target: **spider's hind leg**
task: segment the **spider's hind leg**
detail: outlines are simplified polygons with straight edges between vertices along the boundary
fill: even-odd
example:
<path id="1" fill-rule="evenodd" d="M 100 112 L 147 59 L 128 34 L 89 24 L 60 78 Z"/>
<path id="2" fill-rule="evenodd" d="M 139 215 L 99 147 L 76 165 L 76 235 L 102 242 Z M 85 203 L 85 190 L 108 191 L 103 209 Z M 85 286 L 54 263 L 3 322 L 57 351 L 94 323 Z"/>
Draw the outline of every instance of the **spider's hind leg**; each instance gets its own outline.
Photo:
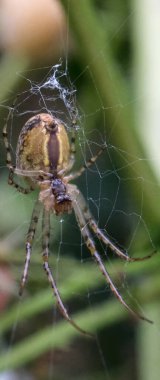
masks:
<path id="1" fill-rule="evenodd" d="M 75 323 L 70 317 L 63 303 L 59 292 L 56 283 L 54 279 L 48 262 L 49 253 L 49 249 L 50 229 L 50 213 L 44 209 L 43 211 L 42 228 L 42 242 L 43 254 L 42 252 L 43 260 L 43 266 L 46 273 L 49 281 L 53 290 L 54 295 L 56 299 L 58 308 L 60 312 L 67 321 L 77 330 L 81 333 L 88 336 L 92 337 L 92 334 L 89 333 L 84 330 Z"/>

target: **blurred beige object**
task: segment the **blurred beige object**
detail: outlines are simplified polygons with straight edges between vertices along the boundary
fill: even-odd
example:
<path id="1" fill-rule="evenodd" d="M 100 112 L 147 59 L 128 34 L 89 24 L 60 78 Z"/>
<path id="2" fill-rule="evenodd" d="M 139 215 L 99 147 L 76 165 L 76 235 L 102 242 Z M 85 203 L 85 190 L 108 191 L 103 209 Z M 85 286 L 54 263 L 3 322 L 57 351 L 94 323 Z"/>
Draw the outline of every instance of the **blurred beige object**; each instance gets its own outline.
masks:
<path id="1" fill-rule="evenodd" d="M 133 29 L 135 32 L 133 36 L 134 40 L 135 48 L 136 92 L 136 97 L 135 101 L 136 105 L 136 111 L 137 129 L 149 161 L 157 177 L 158 181 L 160 181 L 160 108 L 160 30 L 160 2 L 157 0 L 136 0 L 134 7 L 134 20 Z"/>
<path id="2" fill-rule="evenodd" d="M 13 277 L 12 272 L 9 267 L 5 264 L 1 264 L 0 269 L 0 312 L 7 307 L 7 305 L 12 298 L 12 297 L 17 295 L 17 289 L 16 284 Z"/>
<path id="3" fill-rule="evenodd" d="M 35 60 L 39 59 L 44 61 L 52 57 L 53 58 L 63 53 L 64 40 L 66 35 L 66 24 L 65 15 L 61 3 L 57 0 L 1 0 L 0 5 L 0 46 L 7 52 L 22 55 Z"/>

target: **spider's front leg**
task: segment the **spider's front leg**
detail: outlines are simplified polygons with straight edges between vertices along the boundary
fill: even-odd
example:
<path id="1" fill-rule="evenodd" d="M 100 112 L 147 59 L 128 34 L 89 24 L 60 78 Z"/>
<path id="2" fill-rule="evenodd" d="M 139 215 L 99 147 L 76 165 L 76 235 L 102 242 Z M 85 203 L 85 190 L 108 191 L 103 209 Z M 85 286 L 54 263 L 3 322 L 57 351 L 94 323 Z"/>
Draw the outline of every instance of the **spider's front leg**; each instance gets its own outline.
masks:
<path id="1" fill-rule="evenodd" d="M 87 332 L 77 325 L 70 317 L 63 303 L 58 289 L 55 281 L 51 272 L 48 261 L 49 255 L 49 250 L 50 230 L 50 213 L 44 209 L 43 213 L 42 226 L 42 242 L 43 254 L 42 252 L 43 260 L 43 266 L 46 273 L 49 281 L 53 290 L 54 295 L 56 299 L 58 308 L 60 312 L 67 321 L 77 330 L 81 333 L 88 336 L 93 337 L 93 335 Z"/>
<path id="2" fill-rule="evenodd" d="M 34 239 L 36 229 L 38 221 L 41 208 L 41 203 L 38 201 L 37 201 L 34 207 L 32 215 L 31 221 L 27 235 L 26 246 L 26 258 L 23 273 L 20 284 L 19 295 L 22 295 L 25 284 L 27 280 L 28 274 L 29 265 L 30 261 L 31 254 L 33 241 Z"/>

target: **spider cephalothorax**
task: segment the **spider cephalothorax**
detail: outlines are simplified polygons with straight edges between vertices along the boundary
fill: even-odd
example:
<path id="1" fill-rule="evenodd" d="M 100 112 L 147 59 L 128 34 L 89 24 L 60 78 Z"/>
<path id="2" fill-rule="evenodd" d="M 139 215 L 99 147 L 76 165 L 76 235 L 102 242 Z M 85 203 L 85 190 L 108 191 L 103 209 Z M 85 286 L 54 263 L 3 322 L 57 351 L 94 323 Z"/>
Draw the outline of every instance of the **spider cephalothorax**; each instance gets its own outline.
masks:
<path id="1" fill-rule="evenodd" d="M 76 131 L 75 124 L 75 120 L 73 121 L 71 137 L 71 143 L 69 143 L 69 139 L 63 123 L 52 115 L 45 113 L 41 113 L 29 119 L 23 127 L 18 140 L 16 155 L 16 168 L 12 163 L 10 145 L 8 141 L 7 122 L 3 129 L 3 136 L 7 155 L 6 162 L 9 169 L 9 176 L 8 183 L 14 187 L 21 193 L 26 194 L 38 187 L 39 191 L 38 199 L 34 207 L 26 242 L 26 259 L 23 273 L 20 285 L 20 293 L 21 295 L 27 279 L 32 246 L 33 241 L 40 213 L 43 209 L 42 226 L 42 249 L 43 265 L 54 292 L 60 311 L 63 315 L 75 328 L 81 332 L 86 333 L 83 329 L 76 325 L 69 315 L 63 303 L 48 263 L 49 251 L 50 223 L 50 216 L 53 212 L 57 215 L 74 211 L 81 234 L 91 254 L 98 266 L 111 290 L 120 302 L 129 310 L 131 314 L 143 320 L 151 321 L 146 318 L 142 315 L 136 313 L 128 306 L 114 285 L 103 263 L 92 236 L 92 232 L 107 247 L 108 247 L 118 256 L 127 261 L 139 261 L 151 257 L 151 255 L 141 258 L 131 258 L 124 252 L 117 247 L 99 228 L 86 204 L 85 200 L 77 186 L 68 183 L 81 175 L 87 168 L 93 164 L 106 147 L 104 146 L 84 165 L 76 173 L 68 173 L 71 169 L 74 163 L 75 151 L 75 135 Z M 26 188 L 22 187 L 14 181 L 14 174 L 25 177 L 30 186 Z"/>
<path id="2" fill-rule="evenodd" d="M 39 200 L 43 203 L 46 210 L 47 211 L 52 212 L 58 215 L 65 213 L 70 213 L 72 210 L 72 202 L 71 197 L 68 193 L 67 185 L 66 185 L 62 179 L 58 178 L 55 178 L 48 181 L 39 181 L 39 185 L 41 190 L 39 194 Z"/>
<path id="3" fill-rule="evenodd" d="M 67 194 L 67 188 L 62 179 L 56 178 L 51 182 L 51 187 L 55 200 L 55 212 L 57 215 L 65 212 L 70 213 L 72 209 L 72 202 L 71 198 L 69 194 Z"/>

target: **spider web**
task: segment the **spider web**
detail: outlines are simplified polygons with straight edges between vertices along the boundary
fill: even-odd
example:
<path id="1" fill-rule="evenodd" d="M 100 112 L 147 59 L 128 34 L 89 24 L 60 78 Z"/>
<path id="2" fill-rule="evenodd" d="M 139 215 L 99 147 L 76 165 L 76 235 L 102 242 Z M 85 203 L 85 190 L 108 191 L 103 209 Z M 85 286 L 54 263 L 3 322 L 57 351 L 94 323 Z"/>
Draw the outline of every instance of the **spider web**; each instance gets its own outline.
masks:
<path id="1" fill-rule="evenodd" d="M 100 228 L 110 236 L 111 240 L 124 250 L 130 255 L 138 256 L 142 251 L 150 253 L 154 248 L 151 234 L 143 216 L 143 206 L 144 186 L 148 186 L 144 177 L 140 178 L 137 174 L 133 177 L 126 177 L 126 168 L 143 159 L 143 157 L 132 156 L 127 152 L 112 144 L 112 136 L 116 127 L 116 123 L 110 126 L 109 130 L 105 127 L 108 122 L 107 115 L 108 107 L 103 102 L 94 79 L 90 65 L 86 66 L 84 71 L 70 80 L 67 67 L 60 62 L 50 68 L 36 69 L 21 75 L 26 87 L 17 97 L 13 96 L 14 105 L 7 108 L 12 110 L 9 120 L 9 138 L 12 148 L 13 156 L 15 160 L 16 141 L 22 126 L 28 118 L 40 112 L 49 112 L 62 120 L 68 132 L 72 131 L 72 122 L 76 117 L 77 123 L 77 159 L 75 165 L 75 169 L 79 167 L 97 152 L 105 141 L 106 149 L 95 165 L 89 168 L 76 183 L 84 194 L 88 204 Z M 80 312 L 88 308 L 92 318 L 96 310 L 103 307 L 105 300 L 111 301 L 110 290 L 98 273 L 98 269 L 86 249 L 78 229 L 74 216 L 66 215 L 59 218 L 52 216 L 51 235 L 50 262 L 55 274 L 58 287 L 62 288 L 62 297 L 65 303 L 69 305 L 69 310 L 72 314 Z M 1 210 L 3 214 L 3 226 L 2 233 L 4 237 L 2 244 L 7 253 L 12 246 L 13 251 L 17 250 L 22 259 L 13 259 L 12 266 L 16 279 L 20 278 L 25 254 L 23 245 L 33 206 L 36 197 L 34 193 L 25 200 L 23 196 L 2 184 L 1 193 Z M 128 299 L 128 303 L 143 309 L 132 289 L 134 281 L 141 284 L 141 280 L 138 276 L 133 282 L 127 275 L 129 265 L 122 263 L 121 267 L 116 266 L 115 256 L 96 239 L 97 248 L 116 282 L 119 291 Z M 47 280 L 43 274 L 40 261 L 41 227 L 40 222 L 34 245 L 29 277 L 25 298 L 30 297 L 32 292 L 41 294 L 48 285 Z M 105 349 L 102 337 L 97 338 L 94 348 L 87 341 L 84 345 L 72 346 L 69 350 L 67 357 L 69 361 L 73 360 L 75 350 L 79 353 L 85 346 L 85 352 L 93 349 L 93 355 L 97 356 L 95 352 L 97 348 L 99 365 L 105 370 L 102 378 L 111 379 L 108 361 L 108 353 Z M 89 112 L 84 111 L 78 96 L 79 84 L 87 74 L 90 79 L 93 90 L 97 95 L 96 110 L 94 106 Z M 23 301 L 17 302 L 17 314 L 10 338 L 9 351 L 13 349 L 14 345 L 20 339 L 19 334 L 22 330 L 23 324 L 19 320 L 20 309 L 23 305 Z M 40 320 L 42 329 L 49 322 L 56 330 L 56 321 L 59 317 L 50 305 L 50 310 L 47 314 L 42 310 Z M 52 380 L 56 366 L 54 362 L 55 358 L 58 354 L 58 350 L 51 350 L 47 378 Z M 142 185 L 137 206 L 133 201 L 130 189 L 141 181 Z M 64 285 L 66 286 L 73 276 L 72 289 L 67 300 Z M 76 287 L 76 276 L 78 281 L 78 275 L 85 284 L 84 288 Z M 34 316 L 30 332 L 38 331 L 36 325 L 36 321 Z M 85 282 L 86 277 L 93 271 L 93 280 Z M 9 224 L 9 232 L 5 236 L 5 226 Z M 114 104 L 115 108 L 121 108 L 121 104 Z M 87 359 L 91 363 L 92 359 L 88 354 Z M 18 291 L 15 286 L 14 295 Z M 46 323 L 42 320 L 45 316 Z M 85 363 L 81 357 L 81 363 Z M 85 267 L 91 269 L 86 271 Z M 78 366 L 76 355 L 75 360 Z M 38 81 L 36 78 L 38 71 Z M 6 165 L 2 164 L 2 169 Z M 3 211 L 5 205 L 5 215 Z"/>

